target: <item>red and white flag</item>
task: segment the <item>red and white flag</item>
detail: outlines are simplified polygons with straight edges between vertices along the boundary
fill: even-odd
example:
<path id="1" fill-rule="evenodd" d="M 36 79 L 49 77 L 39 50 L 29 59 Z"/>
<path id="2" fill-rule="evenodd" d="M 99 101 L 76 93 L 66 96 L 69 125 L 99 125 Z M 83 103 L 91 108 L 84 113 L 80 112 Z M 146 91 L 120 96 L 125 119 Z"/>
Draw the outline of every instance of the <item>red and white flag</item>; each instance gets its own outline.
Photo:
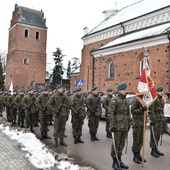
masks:
<path id="1" fill-rule="evenodd" d="M 137 97 L 142 104 L 147 107 L 148 107 L 155 101 L 157 97 L 156 88 L 153 80 L 151 76 L 151 73 L 149 65 L 149 61 L 148 56 L 144 56 L 142 62 L 142 68 L 140 80 L 138 84 L 138 90 Z"/>
<path id="2" fill-rule="evenodd" d="M 10 85 L 9 90 L 11 91 L 11 95 L 13 95 L 13 86 L 12 79 Z"/>

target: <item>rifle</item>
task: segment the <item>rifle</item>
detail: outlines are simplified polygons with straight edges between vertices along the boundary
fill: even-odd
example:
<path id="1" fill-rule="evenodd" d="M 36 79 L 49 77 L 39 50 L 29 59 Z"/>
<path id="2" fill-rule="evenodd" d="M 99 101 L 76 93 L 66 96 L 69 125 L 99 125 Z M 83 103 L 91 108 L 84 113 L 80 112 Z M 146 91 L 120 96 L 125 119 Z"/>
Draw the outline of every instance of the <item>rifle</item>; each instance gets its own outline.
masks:
<path id="1" fill-rule="evenodd" d="M 96 105 L 92 112 L 94 115 L 96 111 L 97 111 L 99 103 L 100 103 L 100 97 L 99 97 Z"/>
<path id="2" fill-rule="evenodd" d="M 85 99 L 87 95 L 85 92 L 82 97 L 82 99 L 80 103 L 79 109 L 77 111 L 78 115 L 82 109 L 83 104 L 85 103 Z"/>
<path id="3" fill-rule="evenodd" d="M 60 116 L 61 108 L 62 108 L 64 103 L 66 99 L 67 98 L 63 96 L 62 100 L 57 109 L 56 114 L 58 116 Z"/>
<path id="4" fill-rule="evenodd" d="M 29 105 L 29 111 L 30 111 L 32 107 L 35 103 L 35 98 L 34 96 Z"/>

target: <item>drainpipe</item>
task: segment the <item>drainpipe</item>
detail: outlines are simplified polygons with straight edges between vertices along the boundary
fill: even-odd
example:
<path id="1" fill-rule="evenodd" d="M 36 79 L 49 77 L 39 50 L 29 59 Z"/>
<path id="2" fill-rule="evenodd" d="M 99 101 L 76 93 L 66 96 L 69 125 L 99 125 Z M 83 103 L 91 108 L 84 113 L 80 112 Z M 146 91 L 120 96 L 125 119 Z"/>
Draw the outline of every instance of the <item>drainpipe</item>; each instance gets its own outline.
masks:
<path id="1" fill-rule="evenodd" d="M 168 57 L 169 61 L 169 66 L 168 71 L 169 69 L 168 74 L 169 72 L 168 79 L 168 87 L 169 85 L 168 89 L 170 93 L 170 31 L 167 35 L 167 37 L 169 41 L 169 53 Z"/>
<path id="2" fill-rule="evenodd" d="M 123 30 L 123 35 L 125 33 L 125 29 L 122 22 L 120 22 L 120 24 Z"/>
<path id="3" fill-rule="evenodd" d="M 94 57 L 91 53 L 90 51 L 90 55 L 92 58 L 92 87 L 94 87 L 94 65 L 95 61 Z"/>

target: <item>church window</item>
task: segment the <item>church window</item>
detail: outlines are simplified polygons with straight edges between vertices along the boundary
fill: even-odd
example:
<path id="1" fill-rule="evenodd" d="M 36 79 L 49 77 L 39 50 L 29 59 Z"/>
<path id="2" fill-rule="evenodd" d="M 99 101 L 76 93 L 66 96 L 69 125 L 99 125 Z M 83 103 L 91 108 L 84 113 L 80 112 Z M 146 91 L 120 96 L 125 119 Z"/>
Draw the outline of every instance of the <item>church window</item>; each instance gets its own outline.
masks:
<path id="1" fill-rule="evenodd" d="M 39 33 L 40 32 L 36 31 L 36 40 L 40 39 L 39 38 Z"/>
<path id="2" fill-rule="evenodd" d="M 27 65 L 28 63 L 29 65 L 29 59 L 28 58 L 24 58 L 23 61 L 23 63 Z"/>
<path id="3" fill-rule="evenodd" d="M 114 63 L 112 62 L 111 61 L 109 65 L 109 69 L 108 73 L 109 73 L 108 77 L 110 78 L 114 78 Z"/>
<path id="4" fill-rule="evenodd" d="M 25 29 L 25 33 L 24 34 L 25 38 L 28 38 L 28 29 Z"/>

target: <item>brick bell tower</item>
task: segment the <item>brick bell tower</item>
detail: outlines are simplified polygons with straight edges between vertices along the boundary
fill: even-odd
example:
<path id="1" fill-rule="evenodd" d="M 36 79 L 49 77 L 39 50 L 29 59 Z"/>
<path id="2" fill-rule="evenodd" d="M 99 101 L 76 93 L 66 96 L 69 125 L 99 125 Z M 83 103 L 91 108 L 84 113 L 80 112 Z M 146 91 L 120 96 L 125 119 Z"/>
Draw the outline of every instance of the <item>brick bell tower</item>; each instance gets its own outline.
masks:
<path id="1" fill-rule="evenodd" d="M 10 26 L 9 31 L 8 51 L 7 58 L 6 67 L 6 71 L 5 88 L 9 90 L 10 83 L 12 79 L 13 87 L 24 88 L 24 89 L 28 88 L 32 86 L 32 87 L 36 88 L 45 84 L 46 72 L 46 47 L 47 33 L 46 20 L 43 12 L 28 8 L 20 6 L 16 4 L 14 9 Z"/>

